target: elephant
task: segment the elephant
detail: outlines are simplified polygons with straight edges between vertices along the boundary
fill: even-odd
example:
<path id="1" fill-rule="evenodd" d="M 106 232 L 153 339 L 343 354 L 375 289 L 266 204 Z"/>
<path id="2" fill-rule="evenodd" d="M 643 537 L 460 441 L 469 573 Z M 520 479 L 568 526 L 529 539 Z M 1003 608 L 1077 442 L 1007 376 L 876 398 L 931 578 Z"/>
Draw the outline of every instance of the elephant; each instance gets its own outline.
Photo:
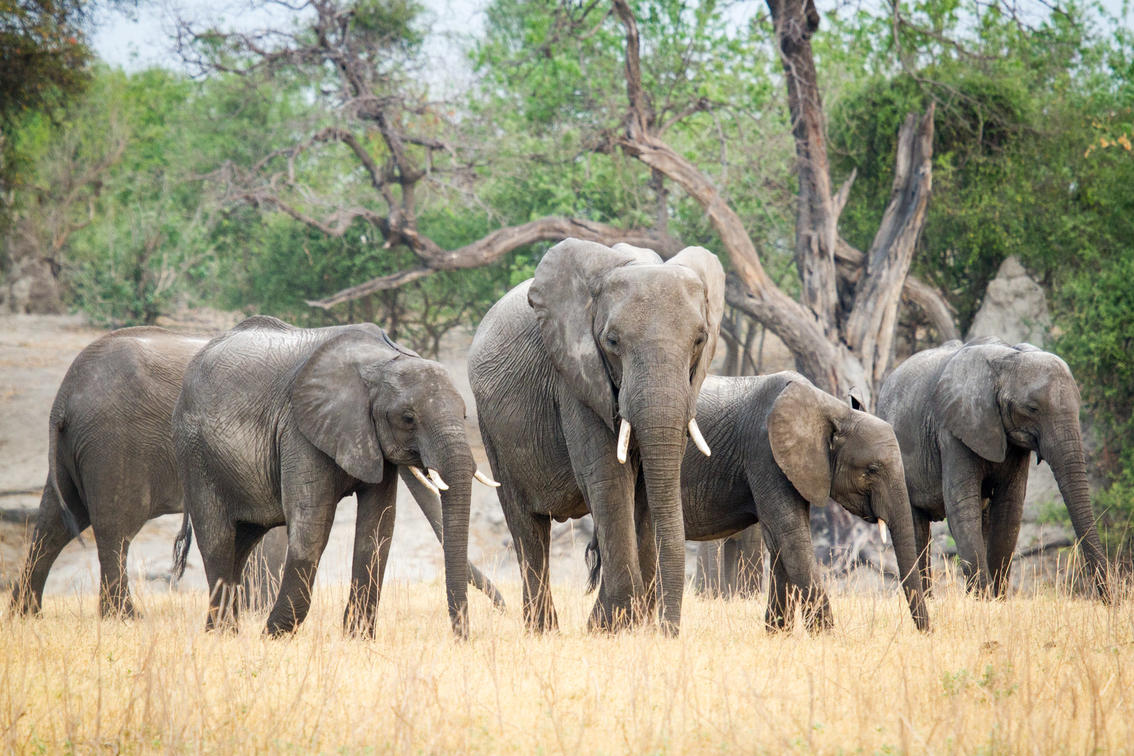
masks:
<path id="1" fill-rule="evenodd" d="M 170 420 L 186 365 L 207 342 L 207 337 L 183 335 L 150 326 L 119 329 L 98 339 L 81 351 L 69 368 L 53 402 L 49 424 L 48 474 L 28 555 L 11 594 L 11 610 L 19 614 L 38 613 L 48 572 L 65 545 L 91 525 L 100 565 L 99 609 L 102 616 L 134 616 L 125 567 L 130 541 L 150 518 L 182 511 L 181 492 L 173 456 Z"/>
<path id="2" fill-rule="evenodd" d="M 698 400 L 697 416 L 704 421 L 706 439 L 714 453 L 709 458 L 688 447 L 680 470 L 685 533 L 688 540 L 706 541 L 724 538 L 760 522 L 771 563 L 766 623 L 769 632 L 792 628 L 795 605 L 801 600 L 805 623 L 810 631 L 828 630 L 834 622 L 811 544 L 809 509 L 832 500 L 868 522 L 885 522 L 892 536 L 902 585 L 912 618 L 918 630 L 929 630 L 929 616 L 917 570 L 915 538 L 901 454 L 892 426 L 879 418 L 844 403 L 818 388 L 798 373 L 788 371 L 754 377 L 707 377 Z M 591 585 L 606 579 L 601 549 L 591 556 Z M 639 507 L 640 516 L 650 516 L 645 507 Z"/>
<path id="3" fill-rule="evenodd" d="M 661 597 L 660 625 L 667 634 L 678 633 L 684 577 L 684 537 L 678 479 L 688 432 L 708 454 L 695 417 L 696 399 L 715 350 L 723 308 L 724 273 L 717 257 L 701 247 L 688 247 L 664 263 L 654 251 L 618 243 L 614 247 L 569 238 L 553 246 L 538 263 L 534 276 L 502 297 L 481 320 L 470 349 L 468 367 L 481 430 L 492 471 L 501 484 L 500 501 L 520 562 L 524 621 L 531 632 L 549 631 L 559 627 L 548 583 L 550 523 L 592 514 L 598 538 L 611 567 L 587 624 L 592 629 L 612 631 L 644 620 L 654 591 Z M 647 500 L 655 530 L 640 548 L 634 522 L 634 488 L 641 468 Z M 656 561 L 660 563 L 657 586 L 644 584 L 641 565 Z"/>
<path id="4" fill-rule="evenodd" d="M 183 512 L 182 491 L 173 450 L 172 416 L 187 364 L 209 340 L 209 336 L 178 334 L 155 326 L 118 329 L 88 345 L 73 361 L 54 399 L 49 426 L 49 471 L 25 565 L 18 576 L 11 595 L 11 610 L 18 614 L 38 613 L 48 573 L 63 547 L 90 524 L 100 562 L 100 611 L 103 616 L 134 616 L 125 567 L 130 542 L 145 523 L 156 516 Z M 245 570 L 243 580 L 262 602 L 261 589 L 283 564 L 283 549 L 268 549 L 255 561 L 259 568 Z M 439 532 L 441 517 L 439 501 L 414 480 L 413 493 L 434 530 Z M 471 564 L 469 578 L 501 607 L 504 603 L 495 587 Z"/>
<path id="5" fill-rule="evenodd" d="M 912 355 L 887 377 L 878 394 L 878 414 L 893 424 L 903 455 L 919 555 L 919 569 L 925 590 L 929 589 L 931 578 L 928 548 L 930 521 L 948 520 L 969 589 L 984 595 L 1004 596 L 1021 522 L 1031 452 L 1050 463 L 1100 598 L 1109 600 L 1106 559 L 1092 514 L 1079 421 L 1080 401 L 1078 387 L 1067 364 L 1060 357 L 1027 344 L 1011 346 L 992 338 L 963 344 L 957 340 Z"/>
<path id="6" fill-rule="evenodd" d="M 395 518 L 397 467 L 402 465 L 432 491 L 440 491 L 447 606 L 454 634 L 467 638 L 467 551 L 471 480 L 497 485 L 477 469 L 464 430 L 465 404 L 442 366 L 395 343 L 375 324 L 303 329 L 267 316 L 253 316 L 208 343 L 189 363 L 172 417 L 176 462 L 185 488 L 185 517 L 175 548 L 175 570 L 181 570 L 195 529 L 210 590 L 206 629 L 236 630 L 238 615 L 232 588 L 253 546 L 269 528 L 286 524 L 288 547 L 278 595 L 269 614 L 265 632 L 273 638 L 293 632 L 308 614 L 313 581 L 340 499 L 353 492 L 358 498 L 351 582 L 343 629 L 350 634 L 371 637 Z"/>
<path id="7" fill-rule="evenodd" d="M 751 598 L 760 592 L 763 578 L 763 552 L 764 546 L 761 526 L 757 523 L 726 538 L 700 542 L 698 547 L 693 585 L 695 591 L 707 597 Z"/>

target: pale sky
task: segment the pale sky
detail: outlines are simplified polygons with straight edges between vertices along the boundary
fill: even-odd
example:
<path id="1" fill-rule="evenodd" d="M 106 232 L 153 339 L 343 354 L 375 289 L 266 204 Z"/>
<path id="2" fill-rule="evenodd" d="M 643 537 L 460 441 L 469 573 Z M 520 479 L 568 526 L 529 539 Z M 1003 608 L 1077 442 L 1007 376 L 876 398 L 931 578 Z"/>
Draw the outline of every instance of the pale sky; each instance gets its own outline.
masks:
<path id="1" fill-rule="evenodd" d="M 248 0 L 158 0 L 145 3 L 134 19 L 122 12 L 107 12 L 93 36 L 94 49 L 103 60 L 131 71 L 155 65 L 172 68 L 181 67 L 175 48 L 175 20 L 179 14 L 202 21 L 221 20 L 223 27 L 243 29 L 263 28 L 272 16 L 262 10 L 250 10 Z M 453 57 L 452 66 L 464 65 L 446 38 L 476 35 L 483 27 L 482 10 L 489 0 L 423 0 L 434 22 L 431 56 Z M 1127 25 L 1132 25 L 1130 0 L 1102 0 L 1102 5 L 1109 13 L 1120 17 L 1125 13 Z M 820 12 L 829 12 L 837 6 L 847 6 L 847 0 L 819 0 Z"/>

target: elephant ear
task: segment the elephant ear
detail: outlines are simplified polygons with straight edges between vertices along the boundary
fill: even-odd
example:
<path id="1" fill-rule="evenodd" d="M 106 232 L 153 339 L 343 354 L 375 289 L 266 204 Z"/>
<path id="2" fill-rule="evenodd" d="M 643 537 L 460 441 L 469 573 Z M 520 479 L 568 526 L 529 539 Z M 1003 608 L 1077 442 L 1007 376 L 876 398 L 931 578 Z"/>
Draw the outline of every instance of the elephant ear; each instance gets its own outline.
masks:
<path id="1" fill-rule="evenodd" d="M 694 403 L 714 357 L 719 337 L 720 326 L 723 315 L 725 291 L 725 276 L 722 265 L 716 255 L 701 247 L 687 247 L 669 260 L 667 264 L 680 265 L 693 270 L 703 282 L 705 297 L 702 307 L 708 335 L 701 357 L 694 370 L 692 381 Z"/>
<path id="2" fill-rule="evenodd" d="M 970 449 L 984 459 L 998 463 L 1006 459 L 1007 439 L 999 409 L 997 372 L 991 363 L 988 349 L 996 345 L 967 345 L 950 357 L 937 382 L 932 399 L 934 412 L 944 427 Z"/>
<path id="3" fill-rule="evenodd" d="M 832 481 L 832 448 L 838 418 L 851 410 L 836 399 L 808 384 L 793 380 L 786 385 L 772 405 L 768 421 L 769 440 L 775 461 L 803 498 L 814 505 L 824 505 L 830 496 Z"/>
<path id="4" fill-rule="evenodd" d="M 544 345 L 555 367 L 575 395 L 601 418 L 613 432 L 615 415 L 614 391 L 603 357 L 594 335 L 595 298 L 601 289 L 603 279 L 611 270 L 626 265 L 645 262 L 659 264 L 661 259 L 651 251 L 625 245 L 612 249 L 601 244 L 568 238 L 551 248 L 537 266 L 527 298 L 537 317 Z"/>
<path id="5" fill-rule="evenodd" d="M 308 441 L 333 459 L 348 474 L 369 484 L 382 481 L 384 460 L 372 416 L 370 387 L 361 375 L 361 368 L 370 368 L 376 362 L 388 361 L 394 356 L 389 348 L 372 334 L 355 331 L 341 334 L 318 347 L 299 371 L 291 392 L 292 410 L 299 430 Z"/>

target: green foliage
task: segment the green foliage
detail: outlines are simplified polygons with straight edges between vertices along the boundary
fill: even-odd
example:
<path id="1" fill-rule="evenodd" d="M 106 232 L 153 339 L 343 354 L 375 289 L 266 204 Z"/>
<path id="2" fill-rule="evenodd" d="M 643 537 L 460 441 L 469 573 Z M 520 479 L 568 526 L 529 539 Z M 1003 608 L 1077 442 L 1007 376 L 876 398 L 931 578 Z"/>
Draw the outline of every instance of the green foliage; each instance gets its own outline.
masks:
<path id="1" fill-rule="evenodd" d="M 28 169 L 29 158 L 10 137 L 13 132 L 46 113 L 51 113 L 83 89 L 87 82 L 87 65 L 91 57 L 85 34 L 88 4 L 78 0 L 0 0 L 0 228 L 4 227 L 8 219 L 9 191 L 21 184 L 21 173 Z"/>

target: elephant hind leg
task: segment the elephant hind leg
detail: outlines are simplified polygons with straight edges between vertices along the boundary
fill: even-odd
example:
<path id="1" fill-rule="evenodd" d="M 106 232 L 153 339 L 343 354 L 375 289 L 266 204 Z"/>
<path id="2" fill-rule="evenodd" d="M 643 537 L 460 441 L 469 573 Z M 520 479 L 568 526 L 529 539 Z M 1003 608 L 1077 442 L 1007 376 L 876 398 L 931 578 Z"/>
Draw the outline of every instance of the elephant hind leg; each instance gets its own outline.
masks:
<path id="1" fill-rule="evenodd" d="M 128 537 L 108 537 L 96 538 L 97 549 L 100 566 L 100 581 L 99 604 L 100 615 L 104 618 L 130 619 L 137 615 L 130 594 L 126 565 L 129 546 L 133 534 Z"/>
<path id="2" fill-rule="evenodd" d="M 236 547 L 236 536 L 235 527 L 227 521 L 211 522 L 206 528 L 199 525 L 195 528 L 210 593 L 208 614 L 205 627 L 206 631 L 218 630 L 228 632 L 236 632 L 236 602 L 238 594 L 237 577 L 233 569 Z"/>
<path id="3" fill-rule="evenodd" d="M 505 517 L 513 538 L 520 570 L 523 593 L 523 617 L 528 631 L 540 633 L 558 630 L 558 621 L 550 590 L 549 579 L 549 563 L 551 522 L 549 516 L 514 510 L 515 506 L 505 505 Z"/>
<path id="4" fill-rule="evenodd" d="M 912 514 L 915 544 L 917 551 L 916 567 L 919 573 L 924 596 L 929 599 L 932 588 L 932 573 L 930 549 L 930 519 L 924 511 L 914 506 Z"/>
<path id="5" fill-rule="evenodd" d="M 46 581 L 51 568 L 61 551 L 74 537 L 65 522 L 60 502 L 54 488 L 49 481 L 45 486 L 41 499 L 38 515 L 25 563 L 13 587 L 10 604 L 12 612 L 21 615 L 38 614 L 42 605 L 42 597 Z M 85 507 L 77 507 L 74 513 L 79 529 L 85 529 L 90 523 Z"/>
<path id="6" fill-rule="evenodd" d="M 288 522 L 288 547 L 279 592 L 269 615 L 264 632 L 271 637 L 281 637 L 292 633 L 304 620 L 309 612 L 314 581 L 319 562 L 328 540 L 333 522 L 337 499 L 329 495 L 322 501 L 313 502 L 302 521 L 294 519 Z M 294 506 L 285 502 L 284 511 L 293 511 Z"/>

